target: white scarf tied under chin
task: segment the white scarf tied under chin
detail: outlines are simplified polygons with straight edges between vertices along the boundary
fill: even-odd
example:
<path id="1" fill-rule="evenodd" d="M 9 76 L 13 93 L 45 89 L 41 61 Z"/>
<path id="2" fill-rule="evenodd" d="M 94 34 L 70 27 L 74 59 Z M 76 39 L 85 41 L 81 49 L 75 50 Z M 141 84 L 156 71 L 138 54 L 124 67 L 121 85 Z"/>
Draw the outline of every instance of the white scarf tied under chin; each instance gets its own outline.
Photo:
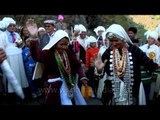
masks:
<path id="1" fill-rule="evenodd" d="M 124 42 L 130 43 L 133 44 L 131 40 L 126 32 L 122 26 L 118 24 L 113 24 L 106 30 L 106 34 L 109 33 L 117 34 L 118 35 L 123 38 Z"/>

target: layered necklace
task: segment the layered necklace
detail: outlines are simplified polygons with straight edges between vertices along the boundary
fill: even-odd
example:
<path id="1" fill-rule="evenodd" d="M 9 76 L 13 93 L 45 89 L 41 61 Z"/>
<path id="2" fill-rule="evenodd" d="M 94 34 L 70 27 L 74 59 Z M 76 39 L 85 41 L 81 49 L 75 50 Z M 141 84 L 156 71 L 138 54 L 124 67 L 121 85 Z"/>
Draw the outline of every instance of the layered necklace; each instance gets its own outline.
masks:
<path id="1" fill-rule="evenodd" d="M 120 55 L 119 50 L 116 48 L 114 46 L 110 52 L 110 67 L 111 77 L 113 78 L 112 83 L 112 89 L 114 96 L 113 100 L 113 104 L 118 105 L 132 105 L 133 103 L 132 89 L 133 85 L 133 80 L 134 82 L 133 75 L 133 66 L 132 53 L 128 52 L 128 47 L 126 44 L 126 46 L 122 48 L 122 55 Z"/>
<path id="2" fill-rule="evenodd" d="M 56 63 L 57 61 L 59 72 L 60 70 L 61 77 L 65 80 L 68 90 L 68 96 L 71 100 L 73 97 L 73 88 L 76 82 L 76 80 L 74 76 L 72 75 L 71 74 L 71 69 L 69 59 L 67 54 L 64 50 L 62 56 L 57 52 L 59 51 L 55 51 L 54 56 L 55 54 Z"/>

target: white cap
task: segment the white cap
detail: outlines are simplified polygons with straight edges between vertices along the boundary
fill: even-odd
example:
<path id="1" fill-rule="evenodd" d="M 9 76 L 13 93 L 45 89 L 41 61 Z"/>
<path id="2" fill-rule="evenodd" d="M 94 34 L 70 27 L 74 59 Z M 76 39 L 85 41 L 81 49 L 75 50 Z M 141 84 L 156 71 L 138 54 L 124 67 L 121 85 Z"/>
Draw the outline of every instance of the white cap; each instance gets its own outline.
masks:
<path id="1" fill-rule="evenodd" d="M 53 20 L 46 20 L 45 19 L 44 24 L 54 24 L 57 23 Z"/>
<path id="2" fill-rule="evenodd" d="M 98 27 L 94 29 L 94 31 L 96 34 L 97 35 L 98 35 L 98 31 L 102 31 L 105 32 L 105 28 L 102 26 L 98 26 Z"/>
<path id="3" fill-rule="evenodd" d="M 156 40 L 158 40 L 158 32 L 156 31 L 149 31 L 147 34 L 146 38 L 148 39 L 149 36 L 155 39 Z"/>
<path id="4" fill-rule="evenodd" d="M 4 29 L 6 26 L 5 22 L 4 21 L 0 21 L 0 29 Z"/>
<path id="5" fill-rule="evenodd" d="M 79 28 L 80 30 L 79 34 L 81 34 L 83 32 L 87 32 L 86 28 L 83 26 L 85 25 L 79 24 Z"/>
<path id="6" fill-rule="evenodd" d="M 16 20 L 15 22 L 12 18 L 8 17 L 5 17 L 1 20 L 4 21 L 5 25 L 5 29 L 6 28 L 10 25 L 8 24 L 15 24 L 16 26 Z"/>

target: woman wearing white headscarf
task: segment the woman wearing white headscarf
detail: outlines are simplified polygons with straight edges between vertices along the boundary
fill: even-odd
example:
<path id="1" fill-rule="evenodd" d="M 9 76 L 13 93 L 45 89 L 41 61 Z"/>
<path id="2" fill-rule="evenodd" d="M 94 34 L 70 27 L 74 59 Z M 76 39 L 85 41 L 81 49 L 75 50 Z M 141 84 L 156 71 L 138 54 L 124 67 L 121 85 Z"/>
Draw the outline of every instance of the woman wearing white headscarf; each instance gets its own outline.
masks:
<path id="1" fill-rule="evenodd" d="M 45 95 L 45 104 L 58 105 L 86 105 L 86 102 L 81 94 L 81 93 L 77 85 L 77 82 L 75 78 L 77 73 L 78 73 L 81 82 L 85 85 L 87 84 L 87 79 L 83 73 L 81 68 L 81 64 L 80 61 L 78 61 L 76 57 L 68 48 L 70 38 L 66 32 L 62 30 L 57 30 L 59 31 L 56 31 L 53 37 L 50 41 L 43 49 L 39 51 L 37 48 L 38 48 L 38 41 L 31 40 L 30 45 L 31 54 L 33 58 L 34 59 L 39 62 L 44 63 L 45 67 L 44 73 L 42 77 L 45 81 L 45 86 L 46 88 L 44 92 L 46 92 Z M 37 26 L 32 19 L 29 19 L 26 23 L 26 25 L 32 36 L 34 36 L 35 35 L 37 30 Z"/>
<path id="2" fill-rule="evenodd" d="M 148 69 L 148 70 L 153 71 L 157 68 L 157 64 L 153 63 L 153 61 L 148 58 L 145 53 L 141 51 L 138 47 L 134 46 L 123 27 L 117 24 L 113 24 L 107 29 L 106 34 L 107 39 L 109 39 L 110 45 L 108 49 L 104 52 L 101 59 L 97 58 L 95 61 L 95 67 L 96 65 L 95 74 L 96 74 L 100 76 L 103 76 L 105 71 L 106 72 L 108 77 L 106 78 L 109 79 L 105 81 L 105 85 L 102 96 L 102 101 L 104 105 L 145 105 L 145 96 L 143 86 L 141 82 L 140 73 L 140 65 L 146 65 Z"/>

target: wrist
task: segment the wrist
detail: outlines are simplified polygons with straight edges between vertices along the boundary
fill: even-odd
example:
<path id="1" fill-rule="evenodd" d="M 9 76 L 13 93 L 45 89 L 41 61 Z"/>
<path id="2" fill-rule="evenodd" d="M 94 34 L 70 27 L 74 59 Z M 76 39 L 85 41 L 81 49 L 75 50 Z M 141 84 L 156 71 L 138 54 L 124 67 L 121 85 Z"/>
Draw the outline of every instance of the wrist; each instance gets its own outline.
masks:
<path id="1" fill-rule="evenodd" d="M 35 35 L 30 35 L 30 37 L 34 39 L 38 38 L 37 34 L 33 34 Z"/>

